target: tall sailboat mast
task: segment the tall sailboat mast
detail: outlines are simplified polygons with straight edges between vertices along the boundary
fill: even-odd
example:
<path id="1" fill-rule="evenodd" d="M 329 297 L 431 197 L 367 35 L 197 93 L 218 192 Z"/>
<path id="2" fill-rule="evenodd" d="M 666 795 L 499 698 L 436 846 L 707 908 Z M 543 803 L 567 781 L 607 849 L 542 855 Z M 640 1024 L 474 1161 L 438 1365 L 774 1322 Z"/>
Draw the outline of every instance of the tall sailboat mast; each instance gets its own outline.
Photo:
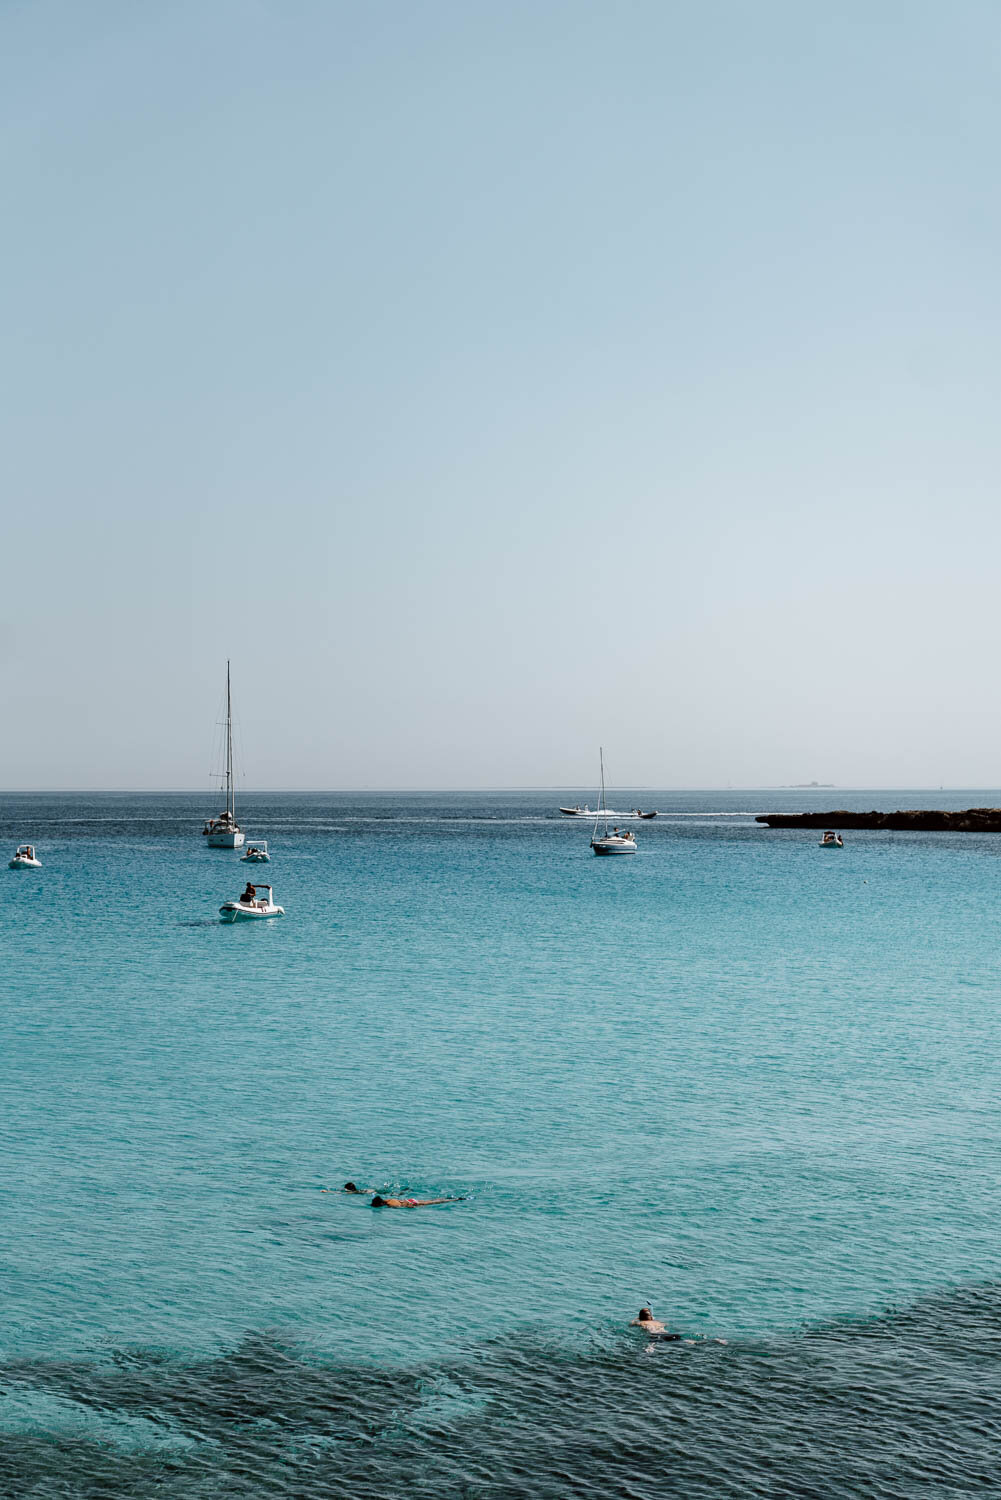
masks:
<path id="1" fill-rule="evenodd" d="M 600 786 L 598 804 L 596 811 L 594 829 L 592 835 L 592 843 L 597 834 L 598 823 L 604 814 L 604 825 L 603 836 L 607 837 L 607 809 L 605 803 L 604 774 L 603 767 L 603 748 L 599 746 L 600 768 Z"/>
<path id="2" fill-rule="evenodd" d="M 227 811 L 230 817 L 231 821 L 235 822 L 235 800 L 233 786 L 232 720 L 231 709 L 230 663 L 228 658 L 227 663 L 227 751 L 226 772 L 227 794 Z"/>

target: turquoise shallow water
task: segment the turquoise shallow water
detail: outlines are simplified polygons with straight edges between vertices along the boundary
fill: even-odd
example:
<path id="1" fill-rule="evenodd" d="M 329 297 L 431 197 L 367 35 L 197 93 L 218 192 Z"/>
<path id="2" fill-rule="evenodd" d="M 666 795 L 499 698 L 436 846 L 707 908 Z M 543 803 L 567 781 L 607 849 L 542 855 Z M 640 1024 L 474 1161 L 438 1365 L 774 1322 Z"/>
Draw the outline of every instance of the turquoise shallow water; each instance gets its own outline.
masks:
<path id="1" fill-rule="evenodd" d="M 650 1493 L 642 1454 L 595 1480 L 616 1443 L 576 1449 L 616 1402 L 632 1444 L 669 1443 L 711 1388 L 731 1414 L 713 1441 L 736 1455 L 756 1390 L 775 1427 L 770 1475 L 813 1473 L 811 1493 L 916 1493 L 914 1473 L 895 1490 L 880 1450 L 866 1479 L 848 1438 L 815 1474 L 788 1429 L 814 1403 L 818 1364 L 854 1346 L 869 1401 L 900 1402 L 900 1424 L 924 1411 L 906 1352 L 924 1323 L 964 1329 L 960 1350 L 939 1383 L 983 1392 L 978 1350 L 999 1336 L 1001 1125 L 997 963 L 1001 836 L 848 834 L 843 852 L 817 849 L 817 834 L 761 830 L 748 814 L 782 806 L 985 805 L 1000 794 L 645 793 L 619 796 L 663 809 L 634 859 L 594 860 L 587 825 L 554 816 L 555 795 L 246 797 L 241 821 L 272 844 L 270 872 L 285 920 L 226 928 L 215 917 L 252 869 L 198 837 L 211 798 L 101 796 L 6 798 L 3 846 L 33 837 L 45 869 L 3 873 L 4 995 L 0 1040 L 2 1098 L 0 1430 L 8 1432 L 11 1493 L 163 1493 L 348 1493 L 397 1493 L 394 1462 L 429 1493 Z M 469 1195 L 461 1205 L 395 1214 L 325 1189 L 351 1178 L 365 1187 Z M 701 1343 L 649 1351 L 625 1326 L 643 1301 Z M 677 1479 L 680 1494 L 752 1485 L 752 1475 L 711 1461 Z M 896 1424 L 886 1452 L 910 1451 Z M 934 1493 L 966 1493 L 953 1473 Z"/>

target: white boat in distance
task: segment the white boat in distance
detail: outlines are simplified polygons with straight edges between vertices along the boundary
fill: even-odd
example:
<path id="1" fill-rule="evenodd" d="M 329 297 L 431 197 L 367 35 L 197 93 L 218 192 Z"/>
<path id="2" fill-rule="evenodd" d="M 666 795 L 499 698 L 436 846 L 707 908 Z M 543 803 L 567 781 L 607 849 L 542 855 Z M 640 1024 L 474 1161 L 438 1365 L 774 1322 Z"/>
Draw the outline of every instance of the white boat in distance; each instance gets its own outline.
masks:
<path id="1" fill-rule="evenodd" d="M 819 841 L 819 847 L 824 848 L 843 848 L 844 844 L 841 835 L 831 830 L 827 830 L 824 834 L 821 841 Z"/>
<path id="2" fill-rule="evenodd" d="M 34 847 L 29 844 L 21 844 L 17 849 L 15 854 L 9 862 L 9 868 L 13 869 L 32 868 L 41 868 L 41 861 L 36 857 Z"/>
<path id="3" fill-rule="evenodd" d="M 230 923 L 243 920 L 257 920 L 284 915 L 284 908 L 274 903 L 272 886 L 263 884 L 255 885 L 249 882 L 247 888 L 237 900 L 224 903 L 220 908 L 221 922 Z"/>
<path id="4" fill-rule="evenodd" d="M 245 852 L 241 857 L 241 862 L 271 862 L 266 841 L 256 840 L 248 845 Z"/>
<path id="5" fill-rule="evenodd" d="M 595 855 L 614 855 L 634 853 L 637 848 L 634 835 L 629 831 L 621 835 L 615 826 L 612 833 L 608 834 L 608 811 L 605 805 L 605 795 L 603 761 L 603 749 L 600 749 L 600 785 L 599 800 L 591 842 L 591 847 Z M 598 825 L 600 821 L 603 825 L 602 837 L 598 837 Z"/>
<path id="6" fill-rule="evenodd" d="M 237 849 L 243 846 L 246 837 L 236 822 L 233 776 L 232 719 L 231 707 L 230 663 L 227 659 L 226 720 L 226 763 L 225 772 L 226 794 L 226 810 L 217 817 L 209 819 L 202 831 L 207 838 L 209 847 Z"/>
<path id="7" fill-rule="evenodd" d="M 622 821 L 631 819 L 648 820 L 658 816 L 657 812 L 644 812 L 638 809 L 626 811 L 617 811 L 606 809 L 599 809 L 607 818 Z M 583 808 L 579 807 L 570 808 L 561 806 L 558 812 L 569 817 L 593 818 L 596 814 L 595 810 L 591 810 L 587 804 Z"/>

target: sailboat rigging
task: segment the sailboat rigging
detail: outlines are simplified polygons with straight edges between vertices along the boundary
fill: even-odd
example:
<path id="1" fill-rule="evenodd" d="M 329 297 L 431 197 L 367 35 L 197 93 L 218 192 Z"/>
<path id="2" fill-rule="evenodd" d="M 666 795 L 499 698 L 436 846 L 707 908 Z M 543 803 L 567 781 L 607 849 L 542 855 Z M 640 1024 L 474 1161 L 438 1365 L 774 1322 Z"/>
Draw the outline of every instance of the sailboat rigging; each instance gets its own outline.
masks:
<path id="1" fill-rule="evenodd" d="M 226 761 L 225 772 L 226 794 L 226 810 L 217 817 L 209 819 L 202 831 L 210 847 L 235 849 L 243 846 L 245 837 L 235 819 L 235 799 L 233 769 L 233 750 L 230 663 L 227 659 L 226 714 Z"/>

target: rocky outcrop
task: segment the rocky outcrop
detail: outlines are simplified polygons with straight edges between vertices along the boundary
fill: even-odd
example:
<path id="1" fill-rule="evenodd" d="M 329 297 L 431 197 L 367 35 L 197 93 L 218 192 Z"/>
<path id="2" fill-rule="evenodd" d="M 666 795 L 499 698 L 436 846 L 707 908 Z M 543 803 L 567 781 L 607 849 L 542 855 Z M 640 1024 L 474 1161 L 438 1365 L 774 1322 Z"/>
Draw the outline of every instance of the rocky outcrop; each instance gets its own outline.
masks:
<path id="1" fill-rule="evenodd" d="M 772 828 L 866 829 L 924 832 L 1001 832 L 1001 808 L 972 808 L 961 811 L 915 810 L 855 812 L 840 810 L 819 813 L 777 814 L 756 815 L 756 821 Z"/>

